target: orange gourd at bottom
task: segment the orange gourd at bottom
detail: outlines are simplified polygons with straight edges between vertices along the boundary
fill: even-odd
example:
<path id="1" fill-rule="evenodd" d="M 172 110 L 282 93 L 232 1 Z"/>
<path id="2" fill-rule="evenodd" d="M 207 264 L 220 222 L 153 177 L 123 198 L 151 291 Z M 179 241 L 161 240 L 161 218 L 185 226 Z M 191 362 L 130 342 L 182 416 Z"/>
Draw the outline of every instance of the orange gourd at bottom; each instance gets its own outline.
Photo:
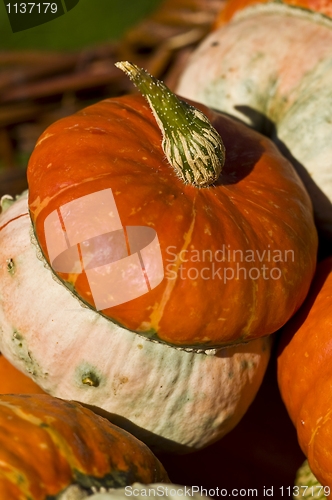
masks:
<path id="1" fill-rule="evenodd" d="M 17 369 L 0 353 L 0 394 L 45 394 L 45 392 L 30 378 Z"/>
<path id="2" fill-rule="evenodd" d="M 64 401 L 45 395 L 0 395 L 0 498 L 4 500 L 45 500 L 51 497 L 56 499 L 70 486 L 75 484 L 88 492 L 101 487 L 107 488 L 122 487 L 137 481 L 147 484 L 151 482 L 168 482 L 168 476 L 159 461 L 146 446 L 128 433 L 75 402 Z"/>

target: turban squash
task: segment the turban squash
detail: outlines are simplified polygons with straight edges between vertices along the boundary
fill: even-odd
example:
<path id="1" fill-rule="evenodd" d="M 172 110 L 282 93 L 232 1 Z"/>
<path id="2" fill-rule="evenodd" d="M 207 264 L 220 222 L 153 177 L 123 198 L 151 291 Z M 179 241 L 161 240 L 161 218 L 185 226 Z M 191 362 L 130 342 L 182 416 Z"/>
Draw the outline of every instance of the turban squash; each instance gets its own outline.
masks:
<path id="1" fill-rule="evenodd" d="M 200 160 L 209 156 L 210 152 L 205 144 L 198 142 L 183 146 L 183 132 L 187 124 L 180 114 L 188 113 L 188 127 L 193 128 L 196 117 L 188 105 L 177 108 L 166 87 L 161 96 L 156 92 L 162 87 L 142 71 L 141 75 L 154 90 L 149 89 L 149 101 L 157 94 L 151 106 L 156 116 L 158 103 L 163 105 L 157 122 L 144 98 L 140 96 L 129 96 L 104 101 L 50 126 L 40 138 L 29 162 L 28 171 L 30 215 L 38 243 L 46 258 L 50 263 L 49 247 L 46 242 L 47 222 L 60 207 L 70 207 L 61 211 L 69 240 L 71 235 L 72 202 L 96 194 L 100 199 L 111 190 L 124 228 L 151 227 L 158 235 L 163 262 L 166 267 L 165 278 L 148 293 L 115 306 L 102 308 L 102 313 L 126 328 L 151 338 L 181 347 L 213 348 L 250 340 L 273 333 L 294 313 L 305 298 L 315 268 L 316 252 L 316 234 L 312 219 L 311 205 L 303 186 L 287 161 L 283 159 L 269 141 L 225 117 L 202 108 L 225 143 L 229 158 L 221 176 L 209 187 L 199 189 L 188 177 L 185 184 L 166 160 L 161 144 L 160 120 L 164 119 L 161 127 L 168 130 L 172 149 L 178 141 L 183 149 Z M 85 302 L 95 307 L 92 278 L 88 278 L 90 261 L 83 256 L 84 272 L 67 274 L 57 273 Z M 73 231 L 73 242 L 104 229 L 99 227 L 88 230 L 96 221 L 99 207 L 89 205 L 91 217 L 83 212 L 83 200 L 77 209 L 79 219 L 77 232 Z M 206 125 L 199 117 L 197 129 L 203 139 Z M 127 288 L 134 287 L 137 276 L 128 274 Z M 252 271 L 261 263 L 266 265 L 265 273 L 260 269 Z M 121 240 L 113 250 L 121 255 Z M 222 271 L 217 272 L 213 264 L 221 263 Z M 100 244 L 105 252 L 109 240 Z M 81 243 L 81 254 L 86 251 Z"/>
<path id="2" fill-rule="evenodd" d="M 284 328 L 280 353 L 278 357 L 278 381 L 282 397 L 291 418 L 296 428 L 300 445 L 309 462 L 310 469 L 321 484 L 332 489 L 332 464 L 331 460 L 332 432 L 331 418 L 332 402 L 331 378 L 332 372 L 332 321 L 331 317 L 332 299 L 332 256 L 319 263 L 311 290 L 305 302 L 299 311 Z"/>
<path id="3" fill-rule="evenodd" d="M 181 77 L 177 90 L 184 97 L 194 99 L 214 108 L 231 114 L 268 136 L 276 143 L 282 152 L 294 165 L 301 177 L 312 199 L 317 227 L 324 238 L 332 239 L 332 156 L 331 152 L 332 136 L 332 126 L 330 113 L 332 96 L 332 57 L 330 48 L 332 44 L 332 21 L 329 17 L 332 13 L 331 2 L 323 0 L 289 0 L 285 2 L 248 0 L 230 0 L 221 14 L 218 28 L 203 41 L 191 58 Z"/>
<path id="4" fill-rule="evenodd" d="M 29 207 L 26 192 L 15 201 L 4 199 L 6 208 L 0 216 L 0 299 L 1 351 L 16 367 L 29 374 L 47 392 L 56 396 L 77 400 L 106 411 L 111 418 L 150 444 L 163 449 L 186 451 L 208 445 L 233 428 L 248 408 L 261 382 L 270 353 L 270 340 L 266 337 L 285 323 L 301 305 L 307 293 L 316 265 L 317 238 L 310 200 L 297 174 L 269 140 L 231 119 L 201 106 L 217 131 L 208 130 L 207 135 L 220 134 L 228 153 L 222 175 L 207 188 L 191 184 L 190 165 L 185 168 L 185 182 L 171 167 L 162 149 L 159 125 L 174 138 L 179 132 L 179 121 L 189 117 L 190 127 L 211 127 L 200 112 L 180 102 L 160 83 L 141 72 L 142 81 L 150 88 L 150 102 L 155 90 L 164 92 L 155 105 L 166 102 L 165 109 L 156 119 L 143 97 L 135 95 L 106 100 L 54 124 L 40 137 L 28 166 Z M 149 227 L 157 234 L 167 276 L 149 292 L 122 304 L 96 312 L 86 273 L 53 272 L 45 234 L 45 221 L 73 202 L 80 201 L 98 193 L 90 212 L 85 211 L 74 228 L 83 231 L 98 226 L 98 217 L 93 218 L 98 202 L 107 204 L 102 194 L 111 190 L 124 228 Z M 183 134 L 174 159 L 183 161 L 183 151 L 204 160 L 208 147 L 199 135 L 194 145 L 183 146 Z M 94 245 L 98 257 L 103 258 L 105 243 Z M 134 288 L 137 281 L 128 274 L 127 289 Z M 209 275 L 217 263 L 221 270 L 218 276 Z M 177 114 L 169 113 L 169 100 L 176 106 Z M 234 277 L 223 281 L 224 269 Z M 219 257 L 212 263 L 204 253 Z M 185 122 L 180 122 L 180 132 L 188 128 Z M 211 149 L 223 154 L 223 145 Z M 249 273 L 256 266 L 261 275 Z M 169 147 L 172 156 L 175 150 L 174 144 Z M 118 258 L 123 255 L 120 243 Z"/>
<path id="5" fill-rule="evenodd" d="M 137 481 L 147 484 L 153 482 L 169 482 L 168 477 L 160 462 L 144 444 L 126 432 L 77 403 L 70 401 L 65 401 L 46 395 L 0 395 L 0 498 L 10 500 L 27 500 L 65 499 L 68 487 L 73 490 L 73 485 L 82 491 L 93 493 L 93 489 L 123 487 Z"/>

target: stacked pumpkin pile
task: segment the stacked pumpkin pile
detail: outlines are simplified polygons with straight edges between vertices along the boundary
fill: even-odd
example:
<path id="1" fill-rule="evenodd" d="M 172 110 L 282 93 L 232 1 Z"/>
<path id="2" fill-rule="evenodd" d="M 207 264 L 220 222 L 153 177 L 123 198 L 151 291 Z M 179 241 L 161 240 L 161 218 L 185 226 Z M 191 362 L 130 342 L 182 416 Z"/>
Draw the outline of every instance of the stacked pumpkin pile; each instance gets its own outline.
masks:
<path id="1" fill-rule="evenodd" d="M 251 0 L 230 0 L 216 22 L 216 29 L 202 44 L 192 58 L 177 89 L 181 94 L 231 114 L 271 137 L 298 172 L 312 200 L 316 224 L 320 238 L 320 261 L 314 283 L 305 302 L 300 310 L 285 327 L 278 357 L 278 380 L 281 394 L 289 414 L 297 430 L 299 442 L 313 473 L 325 488 L 317 489 L 317 482 L 305 492 L 309 480 L 307 464 L 300 473 L 297 484 L 305 488 L 297 489 L 299 497 L 329 494 L 332 484 L 331 447 L 331 415 L 332 401 L 330 366 L 332 324 L 330 314 L 332 303 L 332 262 L 331 258 L 332 218 L 332 163 L 331 148 L 332 128 L 330 116 L 332 72 L 332 58 L 330 49 L 332 40 L 332 5 L 331 1 L 289 0 L 282 2 Z"/>
<path id="2" fill-rule="evenodd" d="M 116 487 L 137 482 L 167 481 L 167 475 L 152 454 L 128 434 L 75 403 L 62 402 L 51 397 L 79 401 L 148 444 L 154 450 L 189 453 L 221 438 L 239 422 L 258 392 L 270 355 L 272 334 L 285 325 L 291 339 L 280 353 L 279 376 L 281 391 L 292 418 L 299 427 L 300 442 L 318 479 L 325 485 L 332 483 L 328 444 L 329 422 L 328 336 L 331 326 L 327 317 L 332 261 L 326 261 L 307 299 L 317 262 L 317 227 L 326 238 L 332 234 L 329 207 L 329 143 L 330 131 L 326 108 L 329 56 L 324 44 L 330 35 L 330 20 L 312 11 L 271 3 L 246 8 L 208 37 L 192 58 L 179 84 L 178 93 L 239 117 L 247 116 L 251 124 L 272 137 L 294 163 L 284 157 L 270 139 L 232 118 L 196 102 L 179 100 L 164 84 L 129 62 L 118 64 L 143 94 L 105 100 L 51 125 L 40 137 L 28 165 L 29 193 L 2 199 L 0 221 L 0 348 L 3 355 L 51 396 L 2 396 L 0 400 L 1 416 L 15 436 L 17 427 L 25 430 L 28 442 L 34 432 L 40 436 L 34 479 L 20 456 L 4 455 L 1 487 L 8 498 L 41 498 L 67 494 L 69 485 L 76 482 L 82 499 L 93 488 Z M 303 32 L 304 27 L 314 33 L 316 60 L 309 58 Z M 47 458 L 56 462 L 47 479 L 39 469 Z M 297 47 L 296 62 L 289 66 L 286 61 L 293 45 Z M 96 441 L 93 450 L 84 448 L 87 439 Z M 120 453 L 114 433 L 121 433 Z M 323 323 L 316 336 L 317 315 Z M 317 352 L 318 338 L 327 345 Z M 274 46 L 276 38 L 284 44 L 281 49 Z M 232 0 L 229 10 L 241 8 Z M 274 28 L 279 37 L 270 36 Z"/>

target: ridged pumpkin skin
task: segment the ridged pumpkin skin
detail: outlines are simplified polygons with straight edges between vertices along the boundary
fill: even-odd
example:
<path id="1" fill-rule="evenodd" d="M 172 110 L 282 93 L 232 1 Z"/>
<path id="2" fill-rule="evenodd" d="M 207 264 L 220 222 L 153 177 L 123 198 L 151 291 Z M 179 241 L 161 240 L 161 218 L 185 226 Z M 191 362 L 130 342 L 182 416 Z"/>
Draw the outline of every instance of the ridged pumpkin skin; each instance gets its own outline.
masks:
<path id="1" fill-rule="evenodd" d="M 300 446 L 307 457 L 312 472 L 324 486 L 330 486 L 332 492 L 332 465 L 331 454 L 332 432 L 332 422 L 330 416 L 332 409 L 332 321 L 331 317 L 332 301 L 332 256 L 320 263 L 311 289 L 305 302 L 299 311 L 285 326 L 278 361 L 278 380 L 281 394 L 289 414 L 297 430 Z"/>
<path id="2" fill-rule="evenodd" d="M 0 349 L 13 365 L 29 376 L 48 393 L 66 399 L 72 399 L 92 406 L 97 411 L 102 411 L 115 422 L 156 449 L 181 452 L 193 451 L 221 438 L 237 424 L 254 398 L 263 378 L 270 354 L 271 337 L 261 338 L 246 344 L 222 350 L 213 356 L 183 351 L 158 343 L 154 343 L 118 326 L 89 308 L 84 308 L 65 286 L 53 279 L 54 275 L 37 256 L 37 247 L 30 242 L 31 223 L 28 213 L 27 192 L 0 216 L 0 322 L 1 328 Z"/>
<path id="3" fill-rule="evenodd" d="M 210 348 L 243 342 L 273 333 L 291 317 L 305 298 L 315 269 L 317 242 L 310 201 L 297 175 L 269 140 L 236 122 L 202 107 L 203 111 L 221 136 L 226 149 L 226 162 L 219 180 L 207 188 L 186 185 L 177 176 L 166 159 L 161 146 L 161 132 L 145 99 L 140 96 L 126 96 L 103 101 L 52 125 L 42 134 L 30 159 L 28 169 L 30 213 L 40 247 L 48 260 L 44 225 L 46 217 L 64 204 L 98 191 L 111 188 L 123 226 L 147 226 L 153 228 L 158 236 L 166 275 L 161 283 L 149 292 L 130 301 L 102 311 L 105 315 L 126 328 L 172 345 Z M 87 303 L 94 304 L 86 273 L 77 274 L 57 274 L 66 282 L 75 287 L 75 292 Z"/>
<path id="4" fill-rule="evenodd" d="M 25 375 L 20 371 L 15 368 L 4 356 L 0 354 L 0 394 L 45 394 L 45 392 L 29 377 Z"/>
<path id="5" fill-rule="evenodd" d="M 10 500 L 45 500 L 50 497 L 55 498 L 69 486 L 75 482 L 88 491 L 92 487 L 121 487 L 139 481 L 147 484 L 151 482 L 168 482 L 168 476 L 159 461 L 145 445 L 129 434 L 75 402 L 64 401 L 45 395 L 0 395 L 0 498 Z"/>
<path id="6" fill-rule="evenodd" d="M 332 44 L 332 21 L 323 15 L 278 2 L 254 3 L 236 13 L 231 21 L 209 35 L 195 52 L 184 71 L 177 90 L 180 94 L 237 117 L 272 138 L 286 156 L 290 159 L 300 175 L 312 199 L 316 223 L 320 231 L 332 239 L 332 156 L 331 152 L 332 134 L 330 111 L 332 80 L 332 57 L 330 48 Z M 235 1 L 234 10 L 240 5 Z M 232 1 L 229 8 L 233 8 Z"/>

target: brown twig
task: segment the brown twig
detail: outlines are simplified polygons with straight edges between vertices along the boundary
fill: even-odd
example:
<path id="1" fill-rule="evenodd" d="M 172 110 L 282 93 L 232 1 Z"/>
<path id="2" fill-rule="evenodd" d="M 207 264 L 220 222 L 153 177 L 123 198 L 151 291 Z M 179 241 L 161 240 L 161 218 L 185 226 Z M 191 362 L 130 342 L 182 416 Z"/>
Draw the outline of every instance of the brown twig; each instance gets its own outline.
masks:
<path id="1" fill-rule="evenodd" d="M 145 68 L 157 77 L 164 79 L 171 88 L 175 88 L 177 80 L 187 59 L 194 48 L 209 31 L 225 0 L 164 0 L 158 9 L 150 16 L 128 31 L 121 41 L 116 43 L 105 43 L 79 51 L 70 52 L 25 50 L 11 51 L 0 51 L 0 164 L 13 165 L 17 163 L 17 150 L 28 154 L 27 149 L 32 148 L 42 130 L 55 120 L 81 109 L 89 103 L 86 99 L 99 99 L 105 95 L 119 95 L 132 89 L 129 80 L 113 65 L 116 61 L 125 59 L 133 61 L 140 66 Z M 0 177 L 0 184 L 14 182 L 15 192 L 19 192 L 24 183 L 21 177 L 9 177 Z"/>

